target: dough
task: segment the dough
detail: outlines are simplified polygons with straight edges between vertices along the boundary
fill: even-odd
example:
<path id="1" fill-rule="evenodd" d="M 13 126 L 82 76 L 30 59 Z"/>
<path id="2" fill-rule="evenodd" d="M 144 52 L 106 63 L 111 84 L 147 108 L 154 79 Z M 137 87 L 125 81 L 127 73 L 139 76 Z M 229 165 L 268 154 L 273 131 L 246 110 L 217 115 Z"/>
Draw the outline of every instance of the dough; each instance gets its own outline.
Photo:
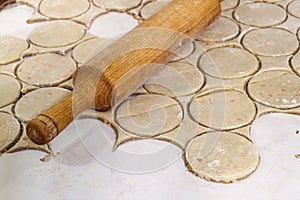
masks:
<path id="1" fill-rule="evenodd" d="M 89 9 L 90 5 L 90 4 L 89 0 L 78 0 L 74 1 L 66 0 L 41 0 L 40 4 L 39 5 L 39 12 L 44 15 L 50 17 L 58 19 L 66 19 L 78 16 L 84 13 Z"/>
<path id="2" fill-rule="evenodd" d="M 237 134 L 233 133 L 214 132 L 210 132 L 196 137 L 189 142 L 187 146 L 184 154 L 187 168 L 193 173 L 198 176 L 207 180 L 211 181 L 227 183 L 235 182 L 245 178 L 252 174 L 257 168 L 259 164 L 260 159 L 257 151 L 255 147 L 252 142 L 245 138 Z M 211 150 L 209 150 L 207 155 L 201 156 L 200 152 L 205 145 L 211 146 Z M 213 137 L 217 139 L 211 144 L 207 143 L 207 137 Z"/>
<path id="3" fill-rule="evenodd" d="M 0 74 L 0 108 L 1 108 L 13 103 L 19 98 L 20 94 L 21 86 L 19 82 L 14 78 L 8 75 L 2 74 Z"/>
<path id="4" fill-rule="evenodd" d="M 225 79 L 232 79 L 246 77 L 253 74 L 259 70 L 260 66 L 258 59 L 253 55 L 244 49 L 231 47 L 223 47 L 211 49 L 201 56 L 198 67 L 208 75 L 212 76 Z"/>
<path id="5" fill-rule="evenodd" d="M 24 40 L 16 37 L 10 36 L 0 36 L 0 65 L 8 64 L 12 62 L 20 60 L 21 56 L 23 53 L 28 47 L 28 43 Z"/>
<path id="6" fill-rule="evenodd" d="M 295 35 L 288 31 L 280 28 L 268 28 L 264 29 L 256 29 L 248 32 L 244 37 L 242 41 L 242 43 L 246 49 L 248 49 L 255 54 L 263 56 L 280 56 L 289 55 L 293 53 L 298 49 L 299 43 Z"/>
<path id="7" fill-rule="evenodd" d="M 20 132 L 21 128 L 19 123 L 17 119 L 15 119 L 12 115 L 2 112 L 0 112 L 0 156 L 1 154 L 1 153 L 7 151 L 20 136 L 21 133 Z"/>
<path id="8" fill-rule="evenodd" d="M 201 33 L 197 39 L 198 40 L 206 42 L 218 42 L 230 40 L 238 36 L 240 30 L 238 25 L 232 20 L 228 18 L 221 16 L 216 19 L 216 20 L 206 27 L 204 31 Z"/>
<path id="9" fill-rule="evenodd" d="M 190 64 L 185 62 L 175 62 L 161 67 L 161 69 L 158 69 L 156 73 L 150 77 L 144 85 L 145 88 L 148 92 L 153 93 L 162 94 L 167 96 L 174 97 L 183 96 L 195 93 L 203 87 L 204 83 L 204 76 L 197 68 Z"/>
<path id="10" fill-rule="evenodd" d="M 150 137 L 159 135 L 178 127 L 182 119 L 183 115 L 181 108 L 177 101 L 171 98 L 165 96 L 150 94 L 152 95 L 140 95 L 132 97 L 128 100 L 122 103 L 117 109 L 115 113 L 115 119 L 118 124 L 124 129 L 133 134 L 144 137 Z"/>
<path id="11" fill-rule="evenodd" d="M 15 107 L 15 113 L 18 118 L 26 122 L 32 119 L 38 115 L 38 114 L 54 105 L 57 103 L 69 94 L 70 94 L 70 91 L 65 89 L 59 88 L 41 88 L 28 93 L 21 98 L 17 103 Z"/>
<path id="12" fill-rule="evenodd" d="M 72 53 L 72 56 L 78 63 L 83 64 L 86 58 L 87 58 L 94 48 L 95 48 L 100 44 L 106 40 L 107 39 L 101 38 L 94 38 L 89 40 L 88 40 L 82 43 L 81 43 L 75 47 Z"/>
<path id="13" fill-rule="evenodd" d="M 146 4 L 146 5 L 141 9 L 140 14 L 143 19 L 147 19 L 149 18 L 161 10 L 168 5 L 171 1 L 169 0 L 161 0 L 163 1 L 158 1 Z"/>
<path id="14" fill-rule="evenodd" d="M 269 70 L 260 73 L 253 77 L 249 82 L 247 88 L 250 96 L 255 100 L 260 103 L 269 107 L 277 108 L 282 109 L 296 108 L 296 107 L 300 106 L 300 78 L 292 72 L 285 70 Z"/>
<path id="15" fill-rule="evenodd" d="M 42 54 L 31 57 L 23 61 L 17 69 L 16 73 L 19 79 L 28 84 L 39 86 L 44 86 L 57 85 L 65 81 L 71 77 L 73 73 L 76 69 L 76 64 L 71 58 L 53 53 L 45 53 L 47 54 Z"/>
<path id="16" fill-rule="evenodd" d="M 226 91 L 221 90 L 208 91 L 203 94 L 198 95 L 193 98 L 191 103 L 189 107 L 189 111 L 192 118 L 195 122 L 207 127 L 219 130 L 229 130 L 239 128 L 245 126 L 249 124 L 255 119 L 256 115 L 256 108 L 253 102 L 249 99 L 247 95 L 239 91 L 233 90 L 224 90 Z"/>
<path id="17" fill-rule="evenodd" d="M 45 47 L 60 47 L 70 45 L 75 43 L 84 37 L 85 33 L 85 31 L 83 27 L 75 22 L 63 20 L 58 20 L 54 21 L 48 22 L 39 26 L 35 29 L 32 32 L 29 37 L 31 43 L 32 43 L 38 46 Z"/>
<path id="18" fill-rule="evenodd" d="M 300 1 L 298 0 L 294 0 L 296 1 L 291 1 L 291 2 L 288 6 L 287 10 L 289 13 L 290 14 L 295 17 L 300 18 Z"/>
<path id="19" fill-rule="evenodd" d="M 256 3 L 251 3 L 245 4 L 238 6 L 234 13 L 234 18 L 238 21 L 244 24 L 260 27 L 268 27 L 280 24 L 286 20 L 287 16 L 287 15 L 284 9 L 279 6 L 275 4 L 264 3 L 254 2 Z"/>
<path id="20" fill-rule="evenodd" d="M 298 52 L 299 53 L 295 54 L 291 60 L 291 67 L 298 75 L 299 77 L 300 75 L 300 53 Z"/>
<path id="21" fill-rule="evenodd" d="M 221 5 L 222 11 L 228 10 L 234 8 L 239 4 L 239 0 L 223 0 L 222 2 L 221 0 Z"/>
<path id="22" fill-rule="evenodd" d="M 93 0 L 94 4 L 97 6 L 111 10 L 128 10 L 136 7 L 140 5 L 141 4 L 141 0 L 108 0 L 110 1 L 104 0 Z"/>

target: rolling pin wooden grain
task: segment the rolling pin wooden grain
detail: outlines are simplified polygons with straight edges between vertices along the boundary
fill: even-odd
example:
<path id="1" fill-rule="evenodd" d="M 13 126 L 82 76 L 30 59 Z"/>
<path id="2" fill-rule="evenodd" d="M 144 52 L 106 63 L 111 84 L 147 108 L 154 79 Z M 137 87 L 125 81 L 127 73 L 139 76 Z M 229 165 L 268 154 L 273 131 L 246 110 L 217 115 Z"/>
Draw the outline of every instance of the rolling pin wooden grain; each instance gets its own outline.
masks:
<path id="1" fill-rule="evenodd" d="M 27 124 L 26 132 L 29 137 L 33 142 L 40 145 L 47 144 L 69 125 L 76 116 L 83 111 L 92 108 L 102 111 L 108 110 L 131 94 L 146 81 L 149 76 L 156 70 L 156 67 L 147 67 L 147 64 L 158 63 L 165 64 L 173 54 L 167 50 L 181 45 L 185 41 L 179 37 L 175 38 L 174 33 L 183 34 L 187 37 L 194 39 L 220 12 L 220 7 L 219 0 L 174 0 L 159 12 L 113 43 L 102 51 L 95 55 L 76 71 L 74 77 L 74 91 L 59 103 L 41 113 Z M 110 52 L 118 51 L 118 49 L 125 49 L 122 55 L 113 59 L 113 62 L 107 64 L 104 60 L 110 56 Z M 138 44 L 143 42 L 154 43 L 163 48 L 143 48 L 142 44 L 140 49 Z"/>

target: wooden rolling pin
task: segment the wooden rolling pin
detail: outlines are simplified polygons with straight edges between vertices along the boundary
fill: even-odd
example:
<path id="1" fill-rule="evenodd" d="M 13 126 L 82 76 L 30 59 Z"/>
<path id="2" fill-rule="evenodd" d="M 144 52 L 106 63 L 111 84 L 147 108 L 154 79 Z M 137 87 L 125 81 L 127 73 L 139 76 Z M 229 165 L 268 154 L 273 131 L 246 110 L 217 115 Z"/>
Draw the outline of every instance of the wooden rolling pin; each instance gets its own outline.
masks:
<path id="1" fill-rule="evenodd" d="M 69 125 L 76 116 L 83 111 L 92 108 L 102 111 L 107 110 L 126 98 L 145 82 L 150 75 L 155 71 L 157 67 L 148 65 L 153 63 L 164 64 L 174 55 L 174 50 L 180 47 L 187 38 L 194 39 L 220 12 L 220 7 L 219 0 L 174 0 L 158 13 L 150 18 L 122 37 L 117 40 L 106 48 L 92 56 L 86 63 L 77 70 L 73 78 L 74 84 L 74 91 L 59 103 L 41 113 L 34 119 L 28 123 L 26 130 L 29 137 L 33 142 L 40 145 L 47 144 Z"/>

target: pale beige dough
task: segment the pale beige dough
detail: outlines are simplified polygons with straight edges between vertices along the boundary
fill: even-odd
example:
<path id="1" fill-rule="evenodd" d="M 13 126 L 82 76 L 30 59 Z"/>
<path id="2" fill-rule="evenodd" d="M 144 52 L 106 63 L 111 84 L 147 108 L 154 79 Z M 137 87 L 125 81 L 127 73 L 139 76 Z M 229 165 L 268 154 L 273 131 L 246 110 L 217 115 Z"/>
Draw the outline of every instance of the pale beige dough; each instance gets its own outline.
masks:
<path id="1" fill-rule="evenodd" d="M 204 76 L 196 67 L 191 64 L 184 62 L 177 62 L 175 63 L 171 63 L 167 65 L 163 66 L 159 69 L 158 69 L 156 73 L 150 77 L 144 85 L 145 88 L 148 92 L 153 93 L 162 94 L 167 96 L 174 97 L 183 96 L 195 93 L 203 87 L 204 83 Z"/>
<path id="2" fill-rule="evenodd" d="M 21 56 L 23 53 L 28 47 L 28 43 L 24 40 L 16 37 L 10 36 L 0 36 L 0 65 L 8 64 L 9 63 L 20 60 Z"/>
<path id="3" fill-rule="evenodd" d="M 45 53 L 47 54 L 42 54 L 31 57 L 23 61 L 17 69 L 16 73 L 19 79 L 28 84 L 39 86 L 44 86 L 57 85 L 65 81 L 71 77 L 73 73 L 76 69 L 76 63 L 71 58 L 53 53 Z"/>
<path id="4" fill-rule="evenodd" d="M 205 28 L 205 30 L 201 33 L 197 39 L 198 40 L 206 42 L 215 42 L 226 41 L 234 38 L 238 36 L 240 30 L 238 25 L 232 20 L 228 18 L 222 16 L 218 17 L 218 18 Z"/>
<path id="5" fill-rule="evenodd" d="M 189 112 L 193 120 L 201 125 L 218 130 L 229 130 L 239 128 L 245 126 L 249 124 L 253 121 L 256 116 L 256 106 L 247 95 L 239 91 L 233 90 L 216 90 L 212 91 L 208 91 L 203 94 L 198 95 L 193 98 L 189 107 Z"/>
<path id="6" fill-rule="evenodd" d="M 280 23 L 284 22 L 287 17 L 287 15 L 284 9 L 279 6 L 275 4 L 274 4 L 255 2 L 256 3 L 251 3 L 240 5 L 235 9 L 234 15 L 235 19 L 240 22 L 248 25 L 260 27 L 268 27 L 280 24 Z"/>
<path id="7" fill-rule="evenodd" d="M 239 4 L 239 0 L 223 0 L 222 2 L 221 0 L 221 5 L 222 11 L 228 10 L 234 8 Z"/>
<path id="8" fill-rule="evenodd" d="M 140 95 L 132 97 L 128 100 L 122 103 L 118 109 L 117 107 L 115 118 L 116 121 L 119 125 L 121 127 L 129 132 L 139 136 L 150 137 L 159 135 L 171 130 L 177 127 L 180 123 L 182 119 L 183 115 L 181 108 L 177 101 L 171 98 L 164 96 L 151 94 L 147 95 Z"/>
<path id="9" fill-rule="evenodd" d="M 146 4 L 146 5 L 141 9 L 140 14 L 143 19 L 147 19 L 149 18 L 161 10 L 168 5 L 171 1 L 169 0 L 161 0 L 163 1 L 158 1 Z"/>
<path id="10" fill-rule="evenodd" d="M 41 25 L 34 30 L 32 32 L 29 37 L 31 43 L 32 43 L 38 46 L 45 47 L 60 47 L 69 45 L 74 43 L 78 41 L 84 37 L 85 33 L 85 29 L 80 25 L 76 23 L 71 21 L 62 20 L 58 20 L 56 21 L 51 21 Z"/>
<path id="11" fill-rule="evenodd" d="M 246 49 L 249 49 L 252 53 L 263 56 L 280 56 L 289 55 L 293 53 L 298 49 L 299 43 L 295 35 L 288 31 L 283 29 L 277 28 L 267 28 L 265 29 L 258 29 L 250 31 L 245 35 L 242 41 L 242 43 Z"/>
<path id="12" fill-rule="evenodd" d="M 210 181 L 220 182 L 227 183 L 235 182 L 245 178 L 252 174 L 257 168 L 259 164 L 260 159 L 257 150 L 252 142 L 245 138 L 237 134 L 233 133 L 211 132 L 196 137 L 189 142 L 185 150 L 184 154 L 187 167 L 191 172 L 200 177 Z M 200 153 L 204 145 L 211 145 L 211 149 L 206 156 L 200 156 Z M 207 144 L 206 137 L 214 137 L 217 139 L 211 144 Z"/>
<path id="13" fill-rule="evenodd" d="M 92 51 L 94 49 L 100 44 L 106 40 L 107 39 L 101 38 L 95 38 L 88 40 L 82 43 L 81 43 L 75 47 L 72 53 L 72 56 L 75 60 L 76 61 L 81 64 L 85 62 L 86 58 L 88 58 L 89 55 Z"/>
<path id="14" fill-rule="evenodd" d="M 19 97 L 20 95 L 21 86 L 19 82 L 14 78 L 8 75 L 2 74 L 0 74 L 0 108 L 1 108 L 15 102 Z"/>
<path id="15" fill-rule="evenodd" d="M 93 1 L 95 5 L 106 9 L 113 10 L 128 10 L 136 7 L 140 5 L 141 1 L 141 0 L 107 0 L 93 0 Z"/>
<path id="16" fill-rule="evenodd" d="M 247 88 L 249 95 L 256 101 L 264 105 L 275 108 L 284 109 L 294 108 L 300 106 L 300 78 L 292 72 L 285 70 L 269 70 L 260 73 L 254 76 L 249 82 Z"/>
<path id="17" fill-rule="evenodd" d="M 20 134 L 21 127 L 20 124 L 17 119 L 12 116 L 12 115 L 2 112 L 0 112 L 0 153 L 7 151 L 11 146 L 20 136 L 21 132 Z"/>
<path id="18" fill-rule="evenodd" d="M 260 66 L 258 59 L 253 55 L 244 49 L 231 47 L 219 47 L 221 48 L 216 48 L 208 50 L 205 54 L 203 54 L 199 60 L 198 66 L 202 70 L 207 74 L 216 77 L 226 79 L 230 79 L 246 77 L 253 74 L 259 70 Z"/>
<path id="19" fill-rule="evenodd" d="M 299 52 L 293 56 L 291 60 L 291 67 L 300 77 L 300 52 Z"/>
<path id="20" fill-rule="evenodd" d="M 57 103 L 69 94 L 70 94 L 70 91 L 65 89 L 59 88 L 41 88 L 28 93 L 21 98 L 17 103 L 15 107 L 15 112 L 17 117 L 23 121 L 28 121 L 34 118 L 38 114 L 56 104 Z"/>
<path id="21" fill-rule="evenodd" d="M 289 5 L 287 9 L 287 10 L 291 15 L 295 17 L 300 18 L 300 1 L 298 0 L 294 0 L 296 1 L 292 1 Z"/>
<path id="22" fill-rule="evenodd" d="M 67 0 L 41 0 L 40 4 L 39 5 L 39 12 L 44 15 L 52 18 L 61 19 L 68 19 L 74 17 L 76 17 L 84 13 L 89 9 L 90 5 L 90 4 L 89 0 L 77 0 L 73 1 Z"/>

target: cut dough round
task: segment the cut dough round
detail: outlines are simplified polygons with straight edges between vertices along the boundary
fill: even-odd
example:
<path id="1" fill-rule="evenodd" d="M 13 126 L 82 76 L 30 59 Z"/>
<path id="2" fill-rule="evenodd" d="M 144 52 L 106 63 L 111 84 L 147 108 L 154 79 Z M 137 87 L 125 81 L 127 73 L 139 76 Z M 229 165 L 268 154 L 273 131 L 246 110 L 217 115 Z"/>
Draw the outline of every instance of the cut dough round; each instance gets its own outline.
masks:
<path id="1" fill-rule="evenodd" d="M 221 5 L 222 11 L 223 11 L 235 8 L 239 3 L 239 0 L 223 0 L 222 2 L 221 0 Z"/>
<path id="2" fill-rule="evenodd" d="M 162 66 L 162 69 L 159 70 L 148 79 L 144 86 L 147 91 L 151 93 L 162 94 L 167 96 L 174 97 L 183 96 L 195 93 L 202 88 L 205 82 L 203 74 L 195 67 L 191 64 L 184 62 L 177 62 L 175 63 L 171 63 L 165 66 Z"/>
<path id="3" fill-rule="evenodd" d="M 117 109 L 115 118 L 117 123 L 124 129 L 129 132 L 139 136 L 147 137 L 151 137 L 155 136 L 160 135 L 176 128 L 180 123 L 182 119 L 183 115 L 181 107 L 178 102 L 171 98 L 165 96 L 157 95 L 140 95 L 133 97 L 121 104 Z"/>
<path id="4" fill-rule="evenodd" d="M 277 28 L 267 28 L 265 29 L 258 29 L 250 31 L 245 35 L 242 41 L 242 43 L 246 49 L 249 49 L 252 53 L 263 56 L 280 56 L 289 55 L 293 53 L 298 49 L 299 43 L 295 35 L 288 31 L 283 29 Z"/>
<path id="5" fill-rule="evenodd" d="M 52 0 L 42 0 L 39 5 L 39 12 L 44 15 L 50 17 L 58 19 L 67 19 L 78 16 L 84 13 L 89 9 L 90 5 L 90 4 L 89 0 L 75 0 L 77 1 L 63 0 L 54 1 Z"/>
<path id="6" fill-rule="evenodd" d="M 294 108 L 300 106 L 300 78 L 292 72 L 285 70 L 268 70 L 270 71 L 265 71 L 258 74 L 251 79 L 248 84 L 247 87 L 249 95 L 256 101 L 260 103 L 269 107 L 277 108 L 286 109 Z"/>
<path id="7" fill-rule="evenodd" d="M 37 115 L 43 111 L 49 108 L 57 103 L 69 94 L 70 94 L 70 91 L 65 89 L 59 88 L 41 88 L 28 93 L 20 99 L 17 103 L 15 107 L 15 112 L 17 117 L 23 121 L 28 121 L 32 119 Z"/>
<path id="8" fill-rule="evenodd" d="M 45 47 L 58 47 L 70 45 L 78 41 L 84 37 L 85 33 L 85 29 L 80 25 L 76 23 L 71 21 L 62 20 L 58 20 L 56 21 L 51 21 L 38 27 L 30 34 L 29 38 L 31 42 L 32 43 L 38 46 Z"/>
<path id="9" fill-rule="evenodd" d="M 147 19 L 149 18 L 161 10 L 168 5 L 171 1 L 169 0 L 162 0 L 164 1 L 160 1 L 152 2 L 147 4 L 141 9 L 140 13 L 141 17 L 145 18 L 143 19 Z"/>
<path id="10" fill-rule="evenodd" d="M 256 115 L 256 107 L 254 103 L 249 99 L 247 95 L 239 91 L 233 90 L 221 90 L 208 91 L 193 98 L 191 103 L 189 107 L 189 111 L 191 116 L 194 121 L 202 125 L 213 129 L 220 130 L 230 130 L 242 127 L 247 125 L 251 123 L 254 119 Z"/>
<path id="11" fill-rule="evenodd" d="M 300 53 L 299 51 L 296 55 L 295 54 L 291 60 L 291 67 L 300 77 Z"/>
<path id="12" fill-rule="evenodd" d="M 75 47 L 72 53 L 72 56 L 75 60 L 76 61 L 81 64 L 85 62 L 86 59 L 92 51 L 94 49 L 100 44 L 106 40 L 107 39 L 101 38 L 95 38 L 88 40 L 82 43 L 81 43 Z"/>
<path id="13" fill-rule="evenodd" d="M 189 142 L 184 153 L 187 168 L 194 174 L 200 177 L 210 181 L 220 182 L 227 183 L 231 183 L 245 178 L 252 174 L 257 168 L 260 160 L 259 155 L 255 147 L 252 142 L 245 138 L 239 135 L 234 133 L 220 132 L 211 132 L 196 137 Z M 201 155 L 201 153 L 205 147 L 209 147 L 207 154 Z M 207 137 L 216 138 L 212 143 Z"/>
<path id="14" fill-rule="evenodd" d="M 111 10 L 122 10 L 122 11 L 131 9 L 136 7 L 140 5 L 141 4 L 141 0 L 108 0 L 110 1 L 104 0 L 93 0 L 94 4 L 99 7 Z"/>
<path id="15" fill-rule="evenodd" d="M 222 17 L 219 17 L 212 23 L 205 28 L 205 31 L 202 32 L 197 39 L 198 40 L 206 42 L 218 42 L 230 40 L 238 36 L 239 34 L 240 29 L 238 25 L 232 20 L 228 18 L 224 17 L 220 16 Z"/>
<path id="16" fill-rule="evenodd" d="M 4 36 L 0 37 L 0 65 L 8 64 L 15 61 L 18 61 L 23 53 L 28 47 L 28 43 L 24 40 L 16 37 L 8 36 Z"/>
<path id="17" fill-rule="evenodd" d="M 12 115 L 2 112 L 0 112 L 0 152 L 5 151 L 7 151 L 15 141 L 19 138 L 21 133 L 20 132 L 21 128 L 20 124 L 17 119 L 12 116 Z"/>
<path id="18" fill-rule="evenodd" d="M 260 27 L 268 27 L 280 24 L 286 20 L 287 16 L 287 15 L 284 9 L 279 6 L 275 4 L 266 3 L 260 2 L 256 2 L 254 3 L 249 3 L 238 6 L 235 11 L 234 14 L 235 19 L 240 22 L 248 25 Z"/>
<path id="19" fill-rule="evenodd" d="M 73 73 L 76 69 L 76 63 L 71 58 L 53 53 L 45 53 L 47 54 L 42 54 L 31 57 L 23 61 L 17 69 L 16 73 L 19 79 L 28 84 L 39 86 L 43 86 L 58 85 L 71 77 Z"/>
<path id="20" fill-rule="evenodd" d="M 2 74 L 0 74 L 0 108 L 1 108 L 15 102 L 19 97 L 20 95 L 21 86 L 19 82 L 14 78 L 8 75 Z"/>
<path id="21" fill-rule="evenodd" d="M 220 78 L 227 79 L 241 78 L 246 77 L 253 74 L 259 70 L 260 66 L 258 59 L 253 55 L 244 49 L 231 47 L 223 47 L 219 48 L 215 48 L 208 51 L 202 55 L 199 61 L 199 68 L 209 75 Z"/>
<path id="22" fill-rule="evenodd" d="M 295 17 L 300 18 L 300 0 L 294 0 L 296 1 L 292 1 L 288 6 L 287 10 L 291 15 Z"/>

